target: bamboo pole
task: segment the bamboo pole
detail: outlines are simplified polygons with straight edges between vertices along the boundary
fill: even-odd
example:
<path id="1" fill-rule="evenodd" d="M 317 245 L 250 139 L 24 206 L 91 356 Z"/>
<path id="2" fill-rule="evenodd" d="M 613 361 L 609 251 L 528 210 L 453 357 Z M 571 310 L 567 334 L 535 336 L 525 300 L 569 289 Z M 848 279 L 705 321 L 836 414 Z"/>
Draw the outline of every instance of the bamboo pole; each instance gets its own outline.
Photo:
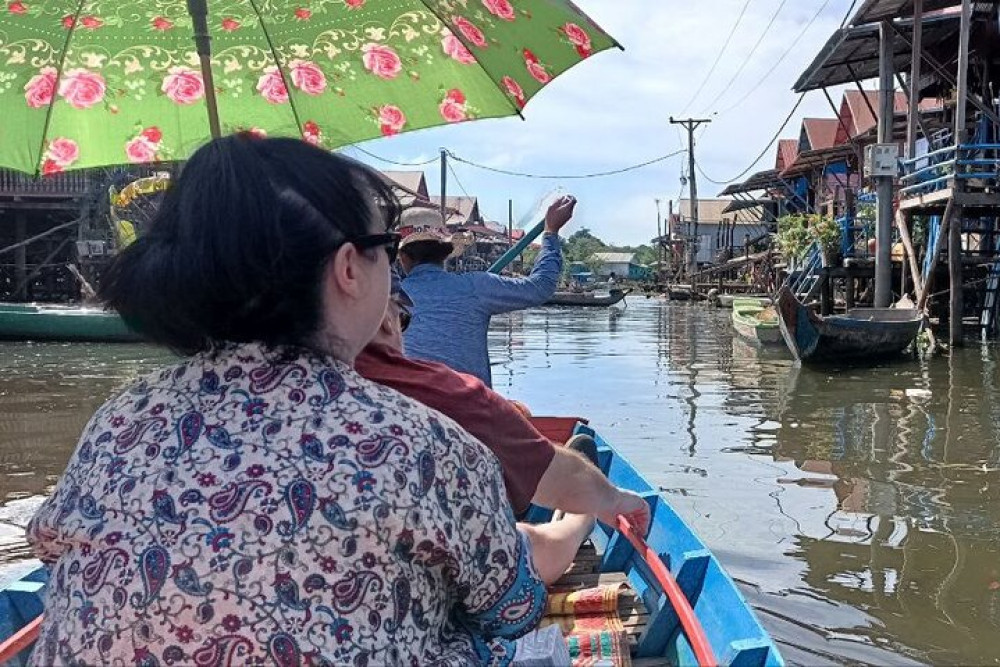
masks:
<path id="1" fill-rule="evenodd" d="M 931 262 L 928 273 L 927 278 L 919 295 L 917 309 L 922 311 L 926 307 L 934 281 L 935 273 L 940 256 L 941 246 L 943 239 L 949 232 L 952 217 L 954 209 L 954 200 L 949 198 L 941 223 L 938 235 L 935 241 L 934 248 L 932 249 Z"/>
<path id="2" fill-rule="evenodd" d="M 923 9 L 923 0 L 914 0 L 913 9 L 913 36 L 911 58 L 911 66 L 908 95 L 907 144 L 906 158 L 911 159 L 915 156 L 917 125 L 919 119 L 919 79 L 921 75 Z"/>
<path id="3" fill-rule="evenodd" d="M 918 295 L 922 292 L 922 281 L 918 265 L 915 251 L 909 231 L 907 218 L 905 213 L 901 210 L 897 212 L 895 220 L 900 233 L 901 240 L 905 249 L 915 294 Z M 905 268 L 903 274 L 905 278 Z"/>

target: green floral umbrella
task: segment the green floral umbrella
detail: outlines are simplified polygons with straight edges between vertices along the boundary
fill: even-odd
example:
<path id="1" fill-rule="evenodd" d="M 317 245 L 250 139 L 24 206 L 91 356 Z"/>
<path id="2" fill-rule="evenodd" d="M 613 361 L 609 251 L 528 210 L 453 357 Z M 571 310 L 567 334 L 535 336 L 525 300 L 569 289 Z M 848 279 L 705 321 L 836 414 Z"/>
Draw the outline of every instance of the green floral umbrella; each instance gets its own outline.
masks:
<path id="1" fill-rule="evenodd" d="M 448 123 L 516 114 L 551 79 L 595 53 L 617 44 L 569 0 L 207 0 L 131 0 L 9 0 L 0 14 L 0 166 L 31 173 L 54 173 L 75 168 L 184 159 L 212 135 L 240 130 L 272 135 L 297 136 L 330 149 L 368 139 Z"/>

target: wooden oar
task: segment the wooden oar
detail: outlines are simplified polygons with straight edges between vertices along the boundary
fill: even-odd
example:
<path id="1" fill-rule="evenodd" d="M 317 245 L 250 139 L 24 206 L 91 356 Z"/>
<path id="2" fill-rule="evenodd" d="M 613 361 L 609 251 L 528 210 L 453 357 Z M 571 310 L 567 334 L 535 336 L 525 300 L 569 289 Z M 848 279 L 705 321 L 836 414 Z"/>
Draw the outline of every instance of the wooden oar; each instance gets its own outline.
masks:
<path id="1" fill-rule="evenodd" d="M 672 575 L 657 554 L 646 543 L 642 536 L 638 534 L 635 528 L 624 515 L 618 515 L 618 530 L 624 535 L 647 564 L 666 594 L 671 605 L 677 614 L 686 637 L 691 646 L 700 667 L 716 667 L 718 663 L 707 637 L 688 600 Z"/>
<path id="2" fill-rule="evenodd" d="M 37 641 L 43 620 L 43 616 L 41 614 L 34 619 L 9 638 L 0 644 L 0 665 L 4 665 L 15 658 L 20 652 L 28 648 Z"/>

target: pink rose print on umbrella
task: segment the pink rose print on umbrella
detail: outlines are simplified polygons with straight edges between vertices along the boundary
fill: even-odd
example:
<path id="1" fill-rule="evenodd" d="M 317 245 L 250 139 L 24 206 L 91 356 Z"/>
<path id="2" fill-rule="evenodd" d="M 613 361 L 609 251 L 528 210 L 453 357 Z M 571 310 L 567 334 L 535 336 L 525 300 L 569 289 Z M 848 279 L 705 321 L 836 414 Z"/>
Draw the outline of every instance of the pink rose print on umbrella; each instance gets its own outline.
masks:
<path id="1" fill-rule="evenodd" d="M 442 117 L 449 123 L 454 123 L 463 121 L 468 119 L 465 95 L 458 89 L 449 90 L 439 106 L 439 110 Z"/>
<path id="2" fill-rule="evenodd" d="M 263 75 L 259 78 L 256 89 L 270 104 L 282 104 L 287 103 L 289 99 L 288 92 L 281 74 L 275 65 L 266 68 Z"/>
<path id="3" fill-rule="evenodd" d="M 295 10 L 294 14 L 297 20 L 305 21 L 310 19 L 312 15 L 311 9 L 303 8 L 299 8 Z"/>
<path id="4" fill-rule="evenodd" d="M 57 71 L 55 67 L 45 67 L 40 70 L 38 74 L 31 78 L 25 86 L 25 98 L 28 106 L 32 108 L 41 108 L 46 107 L 51 104 L 56 89 Z"/>
<path id="5" fill-rule="evenodd" d="M 91 30 L 95 30 L 100 27 L 104 25 L 103 20 L 97 17 L 93 16 L 85 16 L 80 18 L 80 23 L 81 27 Z"/>
<path id="6" fill-rule="evenodd" d="M 367 43 L 362 48 L 363 55 L 362 57 L 365 68 L 377 76 L 384 79 L 392 79 L 397 77 L 402 70 L 402 63 L 398 55 L 391 47 L 372 43 Z"/>
<path id="7" fill-rule="evenodd" d="M 527 69 L 531 76 L 541 83 L 545 84 L 552 80 L 545 68 L 546 66 L 539 62 L 534 53 L 528 49 L 524 49 L 523 53 Z"/>
<path id="8" fill-rule="evenodd" d="M 574 46 L 577 52 L 581 57 L 586 58 L 592 54 L 592 46 L 590 37 L 584 29 L 573 23 L 567 23 L 559 29 L 567 38 L 570 43 Z"/>
<path id="9" fill-rule="evenodd" d="M 476 62 L 475 58 L 469 50 L 462 43 L 457 36 L 448 32 L 442 39 L 442 46 L 444 53 L 460 63 L 465 64 L 472 64 Z"/>
<path id="10" fill-rule="evenodd" d="M 507 0 L 482 0 L 482 3 L 490 13 L 505 21 L 511 21 L 515 20 L 515 13 L 511 3 Z"/>
<path id="11" fill-rule="evenodd" d="M 238 20 L 231 18 L 224 18 L 221 24 L 222 29 L 227 32 L 233 32 L 239 29 L 242 26 Z"/>
<path id="12" fill-rule="evenodd" d="M 477 47 L 482 48 L 487 47 L 487 42 L 484 34 L 480 29 L 467 19 L 461 16 L 453 18 L 453 24 L 462 34 L 468 41 Z"/>
<path id="13" fill-rule="evenodd" d="M 309 95 L 317 96 L 323 93 L 327 86 L 327 81 L 323 72 L 315 63 L 309 61 L 299 60 L 293 60 L 289 64 L 290 77 L 293 85 L 305 93 Z"/>
<path id="14" fill-rule="evenodd" d="M 303 125 L 303 129 L 302 136 L 304 141 L 313 145 L 319 145 L 321 141 L 321 129 L 316 122 L 310 120 L 305 122 Z"/>
<path id="15" fill-rule="evenodd" d="M 66 29 L 71 29 L 75 26 L 76 22 L 74 15 L 65 15 L 61 20 L 62 26 Z"/>
<path id="16" fill-rule="evenodd" d="M 366 0 L 344 0 L 345 4 L 348 9 L 352 10 L 362 8 L 365 4 Z"/>
<path id="17" fill-rule="evenodd" d="M 106 83 L 101 74 L 78 68 L 65 72 L 59 84 L 58 93 L 64 100 L 76 109 L 85 109 L 101 102 L 104 98 L 106 91 Z"/>
<path id="18" fill-rule="evenodd" d="M 154 30 L 163 32 L 171 30 L 174 26 L 173 22 L 166 18 L 161 16 L 153 18 L 151 24 Z"/>
<path id="19" fill-rule="evenodd" d="M 398 134 L 403 128 L 407 121 L 406 117 L 402 110 L 395 105 L 385 104 L 375 110 L 380 127 L 383 136 L 392 136 Z"/>
<path id="20" fill-rule="evenodd" d="M 10 14 L 19 15 L 23 15 L 27 13 L 28 9 L 26 5 L 22 2 L 18 1 L 8 3 L 7 7 Z"/>
<path id="21" fill-rule="evenodd" d="M 163 81 L 161 87 L 162 92 L 172 101 L 180 105 L 189 105 L 194 103 L 204 96 L 205 90 L 202 75 L 192 69 L 181 67 L 171 67 Z"/>
<path id="22" fill-rule="evenodd" d="M 523 89 L 516 80 L 509 76 L 503 76 L 502 83 L 510 96 L 513 97 L 519 107 L 524 107 L 526 103 Z"/>
<path id="23" fill-rule="evenodd" d="M 62 172 L 78 160 L 80 153 L 78 144 L 74 140 L 62 137 L 51 140 L 43 158 L 42 169 L 43 174 L 52 174 Z"/>
<path id="24" fill-rule="evenodd" d="M 125 145 L 125 151 L 128 161 L 132 163 L 145 163 L 155 161 L 160 148 L 160 142 L 162 139 L 162 132 L 156 127 L 151 127 L 144 130 L 136 137 L 128 141 Z"/>

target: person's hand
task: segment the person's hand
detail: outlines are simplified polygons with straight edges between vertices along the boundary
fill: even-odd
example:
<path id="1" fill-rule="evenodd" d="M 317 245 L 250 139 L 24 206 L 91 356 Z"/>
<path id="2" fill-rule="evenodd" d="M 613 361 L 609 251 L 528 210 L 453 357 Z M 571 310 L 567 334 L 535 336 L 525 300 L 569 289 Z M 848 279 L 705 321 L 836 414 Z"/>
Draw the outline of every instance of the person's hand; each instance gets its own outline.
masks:
<path id="1" fill-rule="evenodd" d="M 617 515 L 624 515 L 629 522 L 636 530 L 639 535 L 645 537 L 649 530 L 651 518 L 649 505 L 643 498 L 634 492 L 618 489 L 615 501 L 611 504 L 610 509 L 607 513 L 602 513 L 598 518 L 607 525 L 617 528 Z"/>
<path id="2" fill-rule="evenodd" d="M 549 233 L 557 233 L 569 222 L 572 217 L 575 206 L 577 202 L 576 198 L 571 195 L 564 195 L 551 204 L 546 212 L 545 221 L 545 231 Z"/>

